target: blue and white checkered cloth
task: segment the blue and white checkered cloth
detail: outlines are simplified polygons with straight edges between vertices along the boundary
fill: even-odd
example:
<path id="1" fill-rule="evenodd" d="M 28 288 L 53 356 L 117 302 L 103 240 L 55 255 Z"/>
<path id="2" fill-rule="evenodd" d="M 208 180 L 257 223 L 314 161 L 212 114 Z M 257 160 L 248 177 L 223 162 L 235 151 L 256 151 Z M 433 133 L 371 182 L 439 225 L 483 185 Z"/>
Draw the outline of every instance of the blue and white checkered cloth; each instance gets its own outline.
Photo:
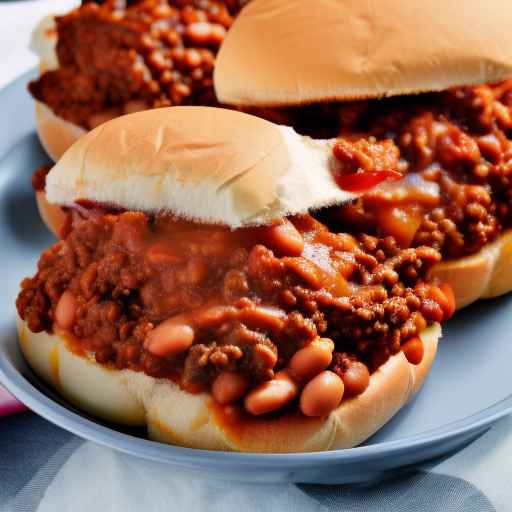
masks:
<path id="1" fill-rule="evenodd" d="M 137 459 L 82 440 L 29 412 L 0 419 L 0 512 L 131 512 L 214 511 L 239 512 L 271 511 L 416 512 L 512 512 L 512 418 L 506 418 L 462 451 L 437 463 L 410 471 L 383 482 L 366 486 L 304 485 L 272 485 L 233 483 L 206 478 L 168 466 Z"/>

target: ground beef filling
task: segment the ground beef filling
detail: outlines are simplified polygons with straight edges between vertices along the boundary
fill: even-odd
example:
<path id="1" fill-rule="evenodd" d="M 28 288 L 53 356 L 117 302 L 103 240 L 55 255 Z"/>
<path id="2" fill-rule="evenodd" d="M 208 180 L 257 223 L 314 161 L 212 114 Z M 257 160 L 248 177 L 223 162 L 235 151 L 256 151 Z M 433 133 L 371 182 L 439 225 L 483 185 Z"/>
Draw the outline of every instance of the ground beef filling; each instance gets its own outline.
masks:
<path id="1" fill-rule="evenodd" d="M 216 105 L 213 89 L 212 73 L 216 53 L 242 2 L 238 0 L 153 0 L 129 1 L 110 0 L 101 3 L 88 2 L 63 16 L 56 17 L 58 69 L 47 71 L 29 85 L 30 92 L 38 100 L 46 104 L 59 116 L 86 129 L 90 129 L 107 120 L 123 114 L 154 107 L 178 105 Z"/>
<path id="2" fill-rule="evenodd" d="M 456 88 L 444 92 L 349 103 L 312 106 L 288 112 L 286 122 L 293 125 L 300 131 L 316 137 L 341 137 L 333 151 L 338 162 L 337 177 L 342 188 L 361 192 L 377 186 L 353 203 L 330 209 L 322 218 L 332 228 L 372 234 L 380 237 L 391 235 L 404 247 L 428 246 L 439 250 L 445 258 L 454 258 L 477 252 L 512 224 L 512 80 L 496 84 Z"/>
<path id="3" fill-rule="evenodd" d="M 429 247 L 400 250 L 392 238 L 380 239 L 365 235 L 358 240 L 347 234 L 335 234 L 310 216 L 293 217 L 271 226 L 231 231 L 225 228 L 186 223 L 164 215 L 150 216 L 138 212 L 106 213 L 97 209 L 72 211 L 68 234 L 41 255 L 36 276 L 24 280 L 17 301 L 18 312 L 33 332 L 58 330 L 67 332 L 78 350 L 92 354 L 99 363 L 144 372 L 151 376 L 177 379 L 186 390 L 208 389 L 224 371 L 246 375 L 252 388 L 272 379 L 283 369 L 294 365 L 292 357 L 301 350 L 322 339 L 334 353 L 330 369 L 343 379 L 353 363 L 371 373 L 416 336 L 429 324 L 441 321 L 451 314 L 444 289 L 422 281 L 431 266 L 440 260 L 440 253 Z"/>

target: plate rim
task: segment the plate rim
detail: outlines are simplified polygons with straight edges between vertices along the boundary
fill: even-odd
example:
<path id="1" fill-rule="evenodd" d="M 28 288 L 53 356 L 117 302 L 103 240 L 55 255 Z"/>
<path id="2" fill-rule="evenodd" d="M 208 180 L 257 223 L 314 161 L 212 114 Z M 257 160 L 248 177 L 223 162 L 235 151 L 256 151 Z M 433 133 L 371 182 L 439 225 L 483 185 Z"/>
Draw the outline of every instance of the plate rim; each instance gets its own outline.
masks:
<path id="1" fill-rule="evenodd" d="M 31 383 L 16 366 L 9 356 L 7 348 L 8 344 L 0 341 L 0 381 L 13 395 L 30 409 L 54 424 L 82 438 L 140 457 L 161 462 L 178 464 L 197 463 L 204 465 L 214 464 L 221 461 L 225 464 L 249 464 L 253 466 L 267 466 L 271 462 L 274 469 L 280 466 L 299 466 L 303 468 L 321 463 L 336 463 L 367 462 L 377 457 L 387 457 L 398 456 L 408 451 L 426 449 L 430 446 L 481 431 L 490 426 L 503 417 L 512 414 L 512 393 L 504 398 L 479 411 L 465 417 L 419 433 L 393 440 L 379 442 L 374 444 L 345 449 L 309 452 L 285 453 L 260 453 L 205 450 L 178 446 L 145 439 L 121 432 L 82 416 L 53 400 Z M 16 345 L 19 357 L 24 360 L 17 344 Z M 11 327 L 10 336 L 16 330 Z"/>

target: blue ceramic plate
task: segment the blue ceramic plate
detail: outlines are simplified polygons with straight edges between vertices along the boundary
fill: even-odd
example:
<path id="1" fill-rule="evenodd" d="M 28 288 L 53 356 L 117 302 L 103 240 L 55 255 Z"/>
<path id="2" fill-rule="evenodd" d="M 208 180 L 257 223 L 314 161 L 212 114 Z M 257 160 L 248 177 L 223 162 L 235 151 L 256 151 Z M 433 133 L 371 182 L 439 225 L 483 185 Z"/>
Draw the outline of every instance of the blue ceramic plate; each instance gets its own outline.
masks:
<path id="1" fill-rule="evenodd" d="M 269 482 L 286 481 L 320 483 L 360 482 L 375 478 L 401 467 L 429 459 L 459 448 L 475 438 L 501 417 L 512 412 L 512 381 L 510 377 L 510 362 L 512 358 L 512 296 L 478 304 L 457 315 L 446 327 L 435 365 L 421 393 L 377 434 L 360 447 L 347 450 L 304 454 L 274 455 L 246 454 L 202 451 L 160 444 L 144 439 L 144 431 L 128 431 L 96 421 L 73 408 L 40 383 L 24 362 L 18 349 L 14 325 L 14 303 L 21 277 L 33 273 L 40 251 L 52 242 L 52 238 L 39 219 L 30 182 L 32 170 L 48 161 L 35 135 L 32 103 L 26 91 L 26 83 L 32 74 L 27 74 L 0 92 L 0 247 L 1 292 L 0 297 L 0 381 L 18 398 L 36 412 L 50 421 L 82 437 L 137 456 L 206 472 L 212 477 Z"/>

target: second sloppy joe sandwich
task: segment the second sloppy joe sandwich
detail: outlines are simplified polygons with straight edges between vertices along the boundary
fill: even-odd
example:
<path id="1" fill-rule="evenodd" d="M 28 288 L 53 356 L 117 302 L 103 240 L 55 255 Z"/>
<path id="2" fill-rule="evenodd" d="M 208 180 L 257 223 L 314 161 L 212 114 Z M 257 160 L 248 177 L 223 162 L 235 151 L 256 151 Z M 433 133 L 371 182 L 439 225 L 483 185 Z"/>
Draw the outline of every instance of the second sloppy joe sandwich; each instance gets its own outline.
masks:
<path id="1" fill-rule="evenodd" d="M 435 274 L 452 285 L 459 308 L 483 297 L 494 297 L 512 290 L 512 69 L 511 2 L 467 0 L 431 0 L 420 2 L 401 0 L 317 0 L 313 4 L 306 0 L 253 0 L 237 17 L 218 54 L 214 75 L 215 87 L 219 100 L 291 126 L 316 138 L 339 137 L 334 153 L 340 164 L 336 178 L 343 189 L 361 192 L 359 199 L 324 211 L 321 218 L 333 229 L 393 238 L 403 248 L 426 245 L 440 251 L 444 261 L 433 269 Z"/>
<path id="2" fill-rule="evenodd" d="M 33 34 L 31 48 L 39 56 L 40 76 L 29 83 L 29 90 L 35 101 L 37 130 L 42 143 L 51 158 L 56 161 L 72 143 L 89 130 L 108 120 L 121 115 L 151 108 L 184 105 L 217 105 L 212 83 L 212 75 L 216 54 L 235 16 L 245 2 L 239 0 L 88 0 L 61 16 L 49 16 L 41 21 Z"/>
<path id="3" fill-rule="evenodd" d="M 322 144 L 256 117 L 234 111 L 203 107 L 177 107 L 147 111 L 121 117 L 96 128 L 71 147 L 46 178 L 46 199 L 63 207 L 67 217 L 61 240 L 42 253 L 35 276 L 23 280 L 17 301 L 20 346 L 31 367 L 71 402 L 98 417 L 121 424 L 146 425 L 151 439 L 198 448 L 264 452 L 314 451 L 356 446 L 372 434 L 392 417 L 422 385 L 435 356 L 441 321 L 452 315 L 455 306 L 445 285 L 425 281 L 429 268 L 441 258 L 436 250 L 425 246 L 403 250 L 382 238 L 334 233 L 308 213 L 313 209 L 342 202 L 354 197 L 335 186 L 331 171 L 332 153 Z"/>

